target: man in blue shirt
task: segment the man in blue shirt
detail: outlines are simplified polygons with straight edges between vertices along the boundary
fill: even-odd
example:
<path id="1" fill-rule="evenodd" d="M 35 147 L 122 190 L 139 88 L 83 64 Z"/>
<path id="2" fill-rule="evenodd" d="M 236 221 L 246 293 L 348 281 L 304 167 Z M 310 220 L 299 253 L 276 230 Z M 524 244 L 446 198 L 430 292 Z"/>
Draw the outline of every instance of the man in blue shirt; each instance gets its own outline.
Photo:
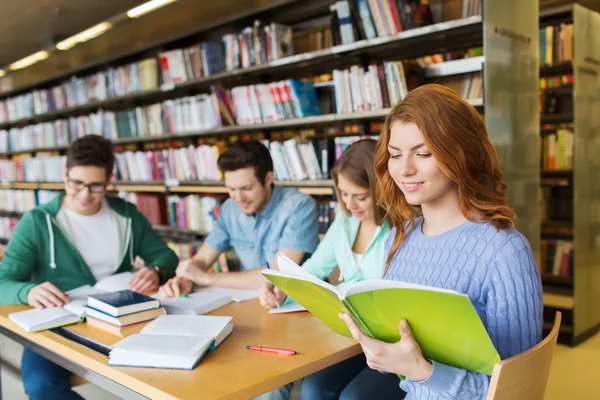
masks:
<path id="1" fill-rule="evenodd" d="M 311 197 L 303 194 L 292 188 L 280 188 L 274 185 L 273 162 L 268 149 L 258 141 L 235 142 L 218 160 L 218 167 L 223 172 L 225 181 L 230 197 L 222 206 L 214 228 L 193 258 L 180 263 L 177 269 L 176 276 L 160 288 L 161 295 L 170 297 L 189 293 L 194 285 L 249 289 L 258 289 L 265 280 L 260 273 L 267 263 L 276 266 L 276 253 L 284 254 L 299 264 L 316 249 L 318 242 L 318 227 L 316 203 Z M 220 253 L 230 250 L 233 247 L 242 265 L 239 272 L 216 274 L 205 272 L 217 259 Z"/>

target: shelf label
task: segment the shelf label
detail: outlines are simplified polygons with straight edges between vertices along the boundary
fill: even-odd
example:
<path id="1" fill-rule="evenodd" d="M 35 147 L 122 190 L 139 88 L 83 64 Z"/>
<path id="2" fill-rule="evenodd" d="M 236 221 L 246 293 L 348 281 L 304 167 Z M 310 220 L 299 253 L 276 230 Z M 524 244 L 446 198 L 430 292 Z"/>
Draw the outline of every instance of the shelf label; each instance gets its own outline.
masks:
<path id="1" fill-rule="evenodd" d="M 170 91 L 174 89 L 175 89 L 175 84 L 173 83 L 163 83 L 160 88 L 162 92 L 163 91 Z"/>
<path id="2" fill-rule="evenodd" d="M 171 178 L 165 181 L 165 185 L 168 187 L 172 187 L 179 186 L 180 184 L 179 180 Z"/>

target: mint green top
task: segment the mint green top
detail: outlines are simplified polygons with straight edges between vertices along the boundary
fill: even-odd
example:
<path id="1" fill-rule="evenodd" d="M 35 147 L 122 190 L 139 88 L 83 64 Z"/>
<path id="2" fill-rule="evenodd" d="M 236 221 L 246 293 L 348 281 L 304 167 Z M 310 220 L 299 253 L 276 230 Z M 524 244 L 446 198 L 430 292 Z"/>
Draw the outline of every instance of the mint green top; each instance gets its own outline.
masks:
<path id="1" fill-rule="evenodd" d="M 340 272 L 338 289 L 343 292 L 348 285 L 359 281 L 373 279 L 382 279 L 385 265 L 385 243 L 390 231 L 388 223 L 377 228 L 371 241 L 364 252 L 360 266 L 358 266 L 352 252 L 352 248 L 360 226 L 360 221 L 340 211 L 312 256 L 302 266 L 306 271 L 323 280 L 327 278 L 338 265 Z"/>

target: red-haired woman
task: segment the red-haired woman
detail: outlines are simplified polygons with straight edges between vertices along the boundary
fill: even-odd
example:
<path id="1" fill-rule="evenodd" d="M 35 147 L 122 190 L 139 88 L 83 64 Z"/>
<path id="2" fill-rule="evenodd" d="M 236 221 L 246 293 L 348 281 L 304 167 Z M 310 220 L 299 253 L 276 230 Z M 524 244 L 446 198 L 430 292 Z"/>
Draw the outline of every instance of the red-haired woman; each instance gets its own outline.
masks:
<path id="1" fill-rule="evenodd" d="M 378 200 L 392 222 L 393 227 L 387 242 L 386 279 L 396 280 L 455 290 L 467 294 L 478 313 L 502 359 L 512 356 L 530 348 L 540 341 L 542 329 L 542 288 L 535 260 L 527 239 L 513 228 L 515 215 L 507 203 L 496 151 L 488 138 L 486 128 L 478 112 L 451 90 L 439 85 L 425 85 L 412 91 L 388 114 L 377 148 L 375 166 L 378 179 Z M 408 394 L 406 399 L 484 399 L 489 385 L 489 376 L 452 367 L 423 357 L 418 344 L 413 338 L 407 321 L 401 321 L 399 331 L 402 338 L 398 343 L 389 344 L 365 336 L 347 315 L 339 315 L 346 321 L 354 336 L 361 344 L 371 368 L 406 376 L 400 385 Z"/>

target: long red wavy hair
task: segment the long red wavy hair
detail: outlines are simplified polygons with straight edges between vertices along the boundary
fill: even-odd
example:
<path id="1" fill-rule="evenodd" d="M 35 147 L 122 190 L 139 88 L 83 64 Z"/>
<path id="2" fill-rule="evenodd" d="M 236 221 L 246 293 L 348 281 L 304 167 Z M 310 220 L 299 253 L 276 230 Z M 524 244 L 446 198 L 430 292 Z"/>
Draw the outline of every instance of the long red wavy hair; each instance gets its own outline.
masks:
<path id="1" fill-rule="evenodd" d="M 392 124 L 397 123 L 415 123 L 423 135 L 426 146 L 433 155 L 441 170 L 457 185 L 460 208 L 465 217 L 481 222 L 489 222 L 498 229 L 514 227 L 515 212 L 509 207 L 504 191 L 506 187 L 502 180 L 497 153 L 489 139 L 483 119 L 476 109 L 449 88 L 435 84 L 428 84 L 417 88 L 409 93 L 405 98 L 392 109 L 386 118 L 377 146 L 375 158 L 375 170 L 377 177 L 377 193 L 378 203 L 396 229 L 396 234 L 386 262 L 386 270 L 405 236 L 415 226 L 415 215 L 420 214 L 420 206 L 414 207 L 407 202 L 402 192 L 392 179 L 388 171 L 389 154 L 388 149 Z"/>

